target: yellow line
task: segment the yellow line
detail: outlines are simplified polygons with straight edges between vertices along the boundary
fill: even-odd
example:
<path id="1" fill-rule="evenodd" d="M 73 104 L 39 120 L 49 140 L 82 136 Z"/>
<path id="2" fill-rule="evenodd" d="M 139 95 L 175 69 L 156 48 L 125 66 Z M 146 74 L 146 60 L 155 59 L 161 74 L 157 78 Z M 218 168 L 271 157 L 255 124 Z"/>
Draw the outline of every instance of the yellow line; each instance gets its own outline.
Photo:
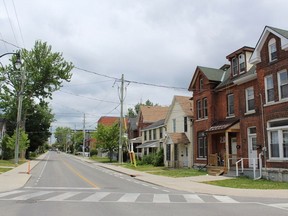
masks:
<path id="1" fill-rule="evenodd" d="M 99 187 L 88 179 L 81 175 L 79 172 L 66 162 L 64 161 L 62 162 L 75 174 L 83 180 L 94 188 L 100 189 L 99 188 Z"/>

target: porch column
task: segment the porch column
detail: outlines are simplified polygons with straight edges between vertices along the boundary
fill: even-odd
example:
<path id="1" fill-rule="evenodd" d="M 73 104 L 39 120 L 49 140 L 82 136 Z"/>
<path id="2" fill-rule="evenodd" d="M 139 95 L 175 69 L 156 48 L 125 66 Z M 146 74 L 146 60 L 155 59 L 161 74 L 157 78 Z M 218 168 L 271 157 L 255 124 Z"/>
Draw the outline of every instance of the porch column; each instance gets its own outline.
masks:
<path id="1" fill-rule="evenodd" d="M 226 164 L 229 172 L 230 168 L 229 155 L 229 135 L 228 131 L 225 131 L 225 141 L 226 155 Z"/>

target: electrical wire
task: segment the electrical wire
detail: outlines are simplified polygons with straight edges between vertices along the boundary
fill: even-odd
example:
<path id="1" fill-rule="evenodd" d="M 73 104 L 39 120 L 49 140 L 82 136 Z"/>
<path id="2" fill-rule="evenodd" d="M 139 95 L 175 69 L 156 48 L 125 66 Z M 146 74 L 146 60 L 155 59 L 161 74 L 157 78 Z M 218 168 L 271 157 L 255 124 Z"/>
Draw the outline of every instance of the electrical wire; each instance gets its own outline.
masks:
<path id="1" fill-rule="evenodd" d="M 20 24 L 18 17 L 17 11 L 14 3 L 14 0 L 12 0 L 14 11 L 16 18 L 18 26 L 18 27 L 20 34 L 23 46 L 25 47 L 24 37 L 23 36 Z"/>
<path id="2" fill-rule="evenodd" d="M 5 0 L 3 0 L 4 5 L 8 18 L 11 29 L 16 43 L 18 46 L 18 43 L 14 29 L 11 21 L 9 13 L 7 7 Z"/>

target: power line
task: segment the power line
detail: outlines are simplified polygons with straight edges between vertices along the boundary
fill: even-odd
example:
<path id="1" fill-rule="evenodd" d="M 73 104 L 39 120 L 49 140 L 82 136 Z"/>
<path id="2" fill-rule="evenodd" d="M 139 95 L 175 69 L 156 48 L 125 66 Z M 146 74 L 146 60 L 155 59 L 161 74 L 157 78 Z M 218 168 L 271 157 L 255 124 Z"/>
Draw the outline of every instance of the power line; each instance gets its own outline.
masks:
<path id="1" fill-rule="evenodd" d="M 64 91 L 62 90 L 58 90 L 61 92 L 72 95 L 79 97 L 86 98 L 87 99 L 94 100 L 102 102 L 111 103 L 118 104 L 118 102 L 110 101 L 103 100 L 95 98 L 88 97 L 81 95 L 69 92 Z"/>
<path id="2" fill-rule="evenodd" d="M 18 43 L 14 29 L 12 24 L 8 10 L 6 4 L 5 0 L 3 0 L 4 5 L 8 18 L 11 29 L 16 43 L 17 45 Z"/>
<path id="3" fill-rule="evenodd" d="M 142 85 L 152 86 L 154 87 L 165 88 L 177 90 L 187 90 L 187 88 L 181 87 L 172 86 L 166 85 L 156 84 L 144 82 L 135 81 L 131 80 L 126 80 L 125 78 L 124 82 L 137 84 Z M 112 79 L 119 82 L 122 80 L 119 78 L 103 74 L 97 72 L 82 68 L 75 66 L 74 67 L 75 69 L 89 73 L 100 76 Z M 21 49 L 21 47 L 17 46 L 18 45 L 13 44 L 2 39 L 0 39 L 2 41 L 5 43 L 6 43 Z"/>
<path id="4" fill-rule="evenodd" d="M 22 32 L 20 25 L 20 23 L 18 17 L 17 11 L 14 3 L 14 0 L 12 0 L 14 10 L 17 22 L 18 26 L 18 27 L 22 41 L 24 48 L 25 46 L 25 44 Z"/>

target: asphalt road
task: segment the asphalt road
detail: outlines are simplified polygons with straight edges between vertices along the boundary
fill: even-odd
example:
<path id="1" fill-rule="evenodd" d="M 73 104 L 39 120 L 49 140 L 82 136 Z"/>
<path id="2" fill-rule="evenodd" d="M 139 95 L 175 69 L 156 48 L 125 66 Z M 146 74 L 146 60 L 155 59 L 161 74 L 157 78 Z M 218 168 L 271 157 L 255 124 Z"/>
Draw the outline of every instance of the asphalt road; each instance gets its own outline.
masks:
<path id="1" fill-rule="evenodd" d="M 287 216 L 288 212 L 287 200 L 255 198 L 235 197 L 201 194 L 193 194 L 182 191 L 178 191 L 163 187 L 139 181 L 129 176 L 110 170 L 105 169 L 96 163 L 88 163 L 81 161 L 74 157 L 64 154 L 54 152 L 50 152 L 44 160 L 40 162 L 32 171 L 32 176 L 25 186 L 20 189 L 8 192 L 0 193 L 0 216 L 32 216 L 51 215 L 55 216 L 104 215 L 115 215 L 119 216 L 123 215 L 152 216 L 186 215 L 201 216 L 205 215 L 214 216 L 218 215 L 249 216 L 268 216 L 272 215 L 283 216 Z"/>

